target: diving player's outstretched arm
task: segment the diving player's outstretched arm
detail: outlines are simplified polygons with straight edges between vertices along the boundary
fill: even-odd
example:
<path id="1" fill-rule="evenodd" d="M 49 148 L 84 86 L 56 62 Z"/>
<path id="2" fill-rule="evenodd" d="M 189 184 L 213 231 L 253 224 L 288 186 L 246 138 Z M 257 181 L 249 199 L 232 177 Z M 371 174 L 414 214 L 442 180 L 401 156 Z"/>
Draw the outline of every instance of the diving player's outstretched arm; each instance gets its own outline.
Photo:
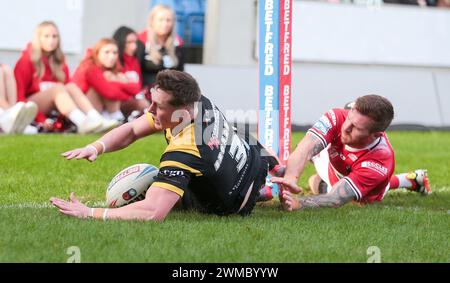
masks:
<path id="1" fill-rule="evenodd" d="M 156 221 L 163 221 L 173 207 L 180 198 L 178 194 L 169 190 L 156 186 L 151 186 L 147 191 L 145 199 L 119 208 L 110 209 L 98 208 L 91 208 L 82 203 L 76 198 L 72 192 L 68 201 L 54 197 L 49 200 L 53 205 L 58 208 L 61 213 L 70 216 L 80 218 L 110 219 L 123 220 L 133 220 Z"/>
<path id="2" fill-rule="evenodd" d="M 283 206 L 285 210 L 292 211 L 301 209 L 322 208 L 327 207 L 331 207 L 335 208 L 340 207 L 347 203 L 357 199 L 355 192 L 351 188 L 347 181 L 341 178 L 333 187 L 330 193 L 318 195 L 303 197 L 297 197 L 297 195 L 291 193 L 290 190 L 283 190 L 280 198 Z M 286 182 L 284 185 L 289 186 Z"/>
<path id="3" fill-rule="evenodd" d="M 311 160 L 311 158 L 321 152 L 324 148 L 324 147 L 321 141 L 311 133 L 307 133 L 306 135 L 297 146 L 293 153 L 289 156 L 287 164 L 286 171 L 284 177 L 272 177 L 271 180 L 273 182 L 281 185 L 282 189 L 288 189 L 292 192 L 297 193 L 302 190 L 296 185 L 298 180 L 303 172 L 307 162 Z"/>
<path id="4" fill-rule="evenodd" d="M 82 148 L 75 149 L 62 153 L 62 156 L 69 160 L 74 158 L 79 159 L 86 159 L 89 161 L 95 161 L 99 154 L 116 151 L 126 147 L 135 141 L 141 138 L 152 134 L 161 130 L 156 128 L 152 120 L 146 115 L 150 114 L 145 114 L 137 119 L 122 125 L 110 131 L 96 141 Z"/>

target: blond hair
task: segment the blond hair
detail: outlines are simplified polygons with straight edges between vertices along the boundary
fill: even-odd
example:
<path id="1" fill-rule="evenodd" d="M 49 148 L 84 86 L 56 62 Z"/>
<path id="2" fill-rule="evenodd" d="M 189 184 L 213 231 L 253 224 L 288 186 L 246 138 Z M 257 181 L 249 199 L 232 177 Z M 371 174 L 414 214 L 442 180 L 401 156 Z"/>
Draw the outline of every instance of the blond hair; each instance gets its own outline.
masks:
<path id="1" fill-rule="evenodd" d="M 158 49 L 157 36 L 152 29 L 152 22 L 158 12 L 162 11 L 168 11 L 172 14 L 173 23 L 172 30 L 168 33 L 165 41 L 162 47 L 164 47 L 168 55 L 171 59 L 175 66 L 178 65 L 178 59 L 175 53 L 175 14 L 173 10 L 169 6 L 162 4 L 158 4 L 152 9 L 150 13 L 148 18 L 147 29 L 147 36 L 146 49 L 148 52 L 150 60 L 157 65 L 163 59 Z"/>
<path id="2" fill-rule="evenodd" d="M 42 78 L 45 72 L 45 66 L 42 60 L 42 49 L 40 39 L 43 29 L 49 26 L 53 26 L 56 30 L 58 35 L 60 34 L 58 29 L 55 23 L 51 21 L 44 21 L 39 24 L 35 29 L 33 35 L 30 54 L 31 60 L 36 70 L 35 75 L 40 79 Z M 63 82 L 66 80 L 66 76 L 63 70 L 63 67 L 65 63 L 65 57 L 61 49 L 60 38 L 59 40 L 56 49 L 51 52 L 48 57 L 49 65 L 52 73 L 58 81 Z"/>

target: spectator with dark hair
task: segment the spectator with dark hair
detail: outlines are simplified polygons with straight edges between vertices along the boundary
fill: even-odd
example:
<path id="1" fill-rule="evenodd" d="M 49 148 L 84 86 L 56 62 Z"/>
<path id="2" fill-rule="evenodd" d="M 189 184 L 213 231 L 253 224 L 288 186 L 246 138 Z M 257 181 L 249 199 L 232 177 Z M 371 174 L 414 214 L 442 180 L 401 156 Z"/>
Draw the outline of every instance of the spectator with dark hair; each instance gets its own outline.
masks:
<path id="1" fill-rule="evenodd" d="M 133 30 L 125 26 L 120 26 L 114 33 L 113 38 L 116 42 L 118 47 L 120 66 L 121 64 L 121 72 L 123 72 L 128 81 L 134 83 L 139 83 L 141 86 L 141 91 L 137 93 L 134 97 L 122 103 L 121 108 L 122 112 L 127 116 L 136 111 L 141 113 L 151 105 L 146 99 L 144 94 L 141 69 L 139 60 L 137 58 L 137 33 Z"/>
<path id="2" fill-rule="evenodd" d="M 156 75 L 160 70 L 169 69 L 184 70 L 182 42 L 181 38 L 175 34 L 175 13 L 169 6 L 158 4 L 150 12 L 147 25 L 147 29 L 138 35 L 139 40 L 138 49 L 138 57 L 140 61 L 143 75 L 143 82 L 145 86 L 152 85 L 155 81 Z"/>

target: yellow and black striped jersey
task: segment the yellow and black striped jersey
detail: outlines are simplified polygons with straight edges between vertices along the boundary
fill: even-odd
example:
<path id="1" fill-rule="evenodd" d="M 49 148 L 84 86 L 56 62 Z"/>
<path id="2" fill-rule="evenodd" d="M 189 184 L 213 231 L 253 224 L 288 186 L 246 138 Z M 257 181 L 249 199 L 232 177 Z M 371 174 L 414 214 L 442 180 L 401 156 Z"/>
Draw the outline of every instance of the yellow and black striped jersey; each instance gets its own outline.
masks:
<path id="1" fill-rule="evenodd" d="M 202 96 L 200 101 L 195 105 L 197 114 L 194 120 L 177 134 L 173 136 L 170 129 L 165 130 L 165 135 L 168 145 L 160 160 L 160 170 L 153 185 L 173 191 L 182 197 L 188 189 L 209 213 L 226 214 L 236 212 L 241 204 L 243 197 L 259 172 L 261 160 L 260 155 L 261 146 L 256 142 L 250 142 L 239 136 L 234 129 L 227 121 L 219 109 L 207 98 Z M 147 113 L 149 122 L 153 127 L 153 120 L 151 114 Z"/>

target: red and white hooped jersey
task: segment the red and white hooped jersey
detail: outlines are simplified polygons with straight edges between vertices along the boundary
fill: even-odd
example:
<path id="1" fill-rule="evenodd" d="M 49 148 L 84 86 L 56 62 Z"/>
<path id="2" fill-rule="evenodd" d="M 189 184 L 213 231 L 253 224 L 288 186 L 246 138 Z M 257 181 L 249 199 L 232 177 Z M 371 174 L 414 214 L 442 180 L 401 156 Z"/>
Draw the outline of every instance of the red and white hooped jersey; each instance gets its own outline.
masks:
<path id="1" fill-rule="evenodd" d="M 328 150 L 329 160 L 328 169 L 329 180 L 332 186 L 340 179 L 344 178 L 357 196 L 357 201 L 364 203 L 371 203 L 375 201 L 381 201 L 389 185 L 390 178 L 394 171 L 395 166 L 394 153 L 393 149 L 385 133 L 371 144 L 362 149 L 358 149 L 352 148 L 341 143 L 341 128 L 348 115 L 349 110 L 339 109 L 331 109 L 320 118 L 308 131 L 319 139 Z"/>

